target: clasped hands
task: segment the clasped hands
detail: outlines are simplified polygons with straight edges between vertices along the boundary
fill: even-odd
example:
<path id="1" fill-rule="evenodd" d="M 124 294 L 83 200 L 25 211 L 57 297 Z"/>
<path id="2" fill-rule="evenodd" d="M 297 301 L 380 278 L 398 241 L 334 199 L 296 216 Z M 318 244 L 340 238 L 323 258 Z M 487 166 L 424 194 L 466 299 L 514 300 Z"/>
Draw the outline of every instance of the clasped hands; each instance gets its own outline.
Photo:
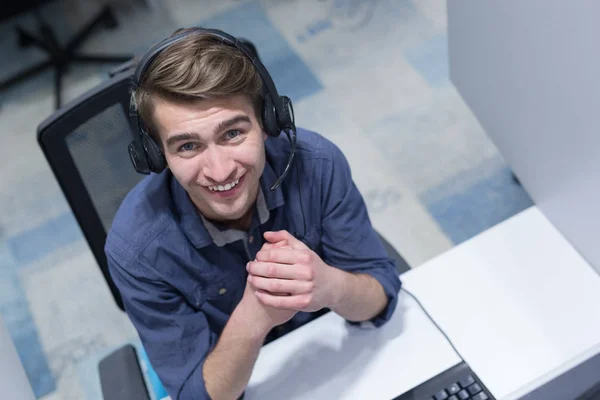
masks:
<path id="1" fill-rule="evenodd" d="M 313 312 L 326 307 L 331 309 L 337 300 L 341 282 L 339 275 L 341 271 L 328 265 L 313 251 L 302 242 L 286 231 L 282 230 L 274 232 L 265 232 L 264 237 L 267 241 L 256 255 L 256 260 L 247 263 L 248 281 L 260 303 L 271 307 L 291 310 Z"/>

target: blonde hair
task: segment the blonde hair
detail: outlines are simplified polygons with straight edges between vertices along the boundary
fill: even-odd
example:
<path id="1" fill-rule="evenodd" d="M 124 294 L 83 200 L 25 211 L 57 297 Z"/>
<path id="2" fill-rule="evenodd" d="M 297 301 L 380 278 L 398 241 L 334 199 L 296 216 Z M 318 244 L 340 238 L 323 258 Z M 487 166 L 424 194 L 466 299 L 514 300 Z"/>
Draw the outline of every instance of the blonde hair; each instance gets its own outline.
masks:
<path id="1" fill-rule="evenodd" d="M 156 127 L 153 120 L 154 104 L 153 99 L 157 96 L 168 101 L 183 102 L 195 102 L 201 100 L 241 94 L 249 96 L 253 104 L 255 113 L 259 123 L 261 124 L 261 113 L 263 106 L 262 80 L 252 63 L 239 49 L 225 43 L 198 28 L 188 28 L 175 31 L 171 36 L 186 32 L 190 34 L 162 51 L 147 68 L 134 94 L 137 111 L 142 122 L 150 135 L 159 142 Z"/>

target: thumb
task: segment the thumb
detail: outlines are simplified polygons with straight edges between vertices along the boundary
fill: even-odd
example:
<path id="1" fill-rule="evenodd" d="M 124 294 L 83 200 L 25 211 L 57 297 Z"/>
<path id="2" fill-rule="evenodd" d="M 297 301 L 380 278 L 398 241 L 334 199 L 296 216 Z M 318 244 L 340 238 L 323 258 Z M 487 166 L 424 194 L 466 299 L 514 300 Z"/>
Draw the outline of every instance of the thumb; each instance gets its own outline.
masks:
<path id="1" fill-rule="evenodd" d="M 294 249 L 308 249 L 308 247 L 301 241 L 296 238 L 286 230 L 282 230 L 278 231 L 268 231 L 264 233 L 264 239 L 271 243 L 274 243 L 286 240 L 290 246 Z"/>

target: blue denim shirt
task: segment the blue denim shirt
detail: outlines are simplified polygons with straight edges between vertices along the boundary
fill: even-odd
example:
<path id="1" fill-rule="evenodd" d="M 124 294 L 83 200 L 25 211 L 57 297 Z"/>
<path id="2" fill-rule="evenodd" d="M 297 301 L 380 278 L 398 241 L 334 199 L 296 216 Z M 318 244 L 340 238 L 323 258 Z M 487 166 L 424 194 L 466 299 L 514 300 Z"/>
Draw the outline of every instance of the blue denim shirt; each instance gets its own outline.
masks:
<path id="1" fill-rule="evenodd" d="M 168 170 L 145 178 L 127 195 L 114 219 L 105 248 L 111 275 L 122 295 L 127 313 L 138 332 L 151 363 L 172 399 L 208 399 L 202 372 L 204 360 L 215 344 L 229 317 L 243 295 L 247 276 L 246 263 L 253 259 L 262 246 L 264 231 L 286 230 L 298 236 L 328 264 L 349 272 L 370 274 L 381 284 L 389 300 L 385 310 L 369 322 L 378 327 L 388 320 L 395 309 L 401 284 L 393 260 L 389 258 L 370 222 L 364 201 L 353 181 L 348 163 L 341 151 L 331 142 L 314 132 L 298 129 L 298 143 L 295 162 L 283 185 L 271 192 L 270 187 L 285 167 L 290 149 L 287 137 L 270 138 L 265 142 L 267 162 L 260 183 L 260 189 L 250 230 L 246 232 L 227 230 L 224 226 L 208 223 L 198 212 L 185 191 Z M 313 313 L 299 312 L 287 323 L 269 333 L 268 341 L 286 333 L 329 310 Z"/>

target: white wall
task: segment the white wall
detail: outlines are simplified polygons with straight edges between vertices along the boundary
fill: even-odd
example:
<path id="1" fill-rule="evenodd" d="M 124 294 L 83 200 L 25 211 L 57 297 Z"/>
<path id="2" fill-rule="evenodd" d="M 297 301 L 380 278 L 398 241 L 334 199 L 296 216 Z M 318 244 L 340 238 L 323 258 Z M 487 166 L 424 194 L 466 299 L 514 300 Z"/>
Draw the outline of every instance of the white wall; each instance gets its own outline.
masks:
<path id="1" fill-rule="evenodd" d="M 448 30 L 451 79 L 484 128 L 515 172 L 534 201 L 557 227 L 596 269 L 600 269 L 600 0 L 448 0 Z"/>

